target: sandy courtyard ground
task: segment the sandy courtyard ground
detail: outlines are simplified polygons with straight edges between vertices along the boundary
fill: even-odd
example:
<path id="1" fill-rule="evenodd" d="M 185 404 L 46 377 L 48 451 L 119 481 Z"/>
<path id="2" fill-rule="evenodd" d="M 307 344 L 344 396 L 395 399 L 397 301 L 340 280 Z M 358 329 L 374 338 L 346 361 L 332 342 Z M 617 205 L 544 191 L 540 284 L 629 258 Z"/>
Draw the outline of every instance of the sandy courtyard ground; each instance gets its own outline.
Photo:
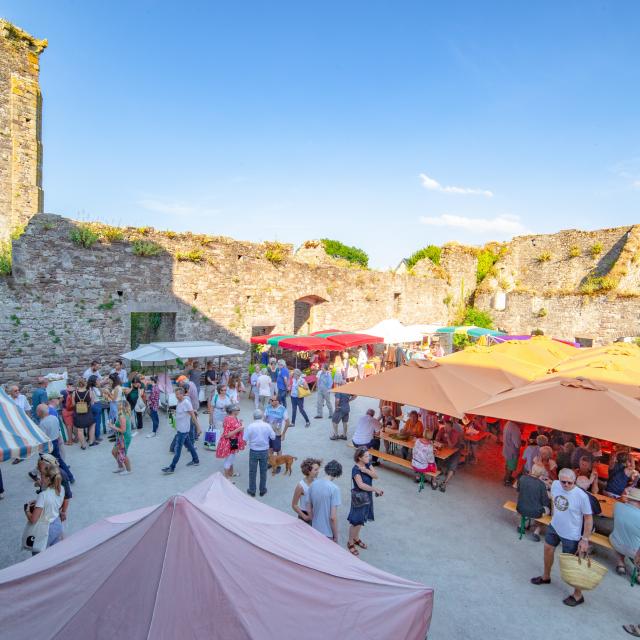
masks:
<path id="1" fill-rule="evenodd" d="M 601 551 L 597 557 L 611 569 L 596 591 L 585 593 L 586 604 L 573 609 L 562 605 L 562 598 L 572 591 L 560 579 L 557 563 L 549 586 L 532 586 L 528 579 L 541 573 L 543 546 L 528 539 L 518 540 L 514 515 L 501 508 L 505 500 L 514 499 L 515 491 L 501 486 L 502 459 L 493 441 L 481 446 L 478 465 L 461 467 L 445 494 L 427 489 L 419 494 L 411 476 L 386 462 L 380 469 L 378 484 L 386 493 L 375 501 L 376 521 L 365 526 L 360 537 L 369 544 L 369 549 L 361 552 L 361 559 L 385 570 L 425 584 L 436 590 L 430 640 L 494 639 L 499 640 L 536 640 L 549 634 L 557 638 L 629 638 L 620 626 L 624 623 L 640 623 L 640 588 L 630 588 L 628 579 L 616 576 L 613 554 Z M 104 517 L 157 503 L 193 485 L 223 466 L 213 453 L 199 447 L 200 467 L 186 468 L 189 454 L 185 452 L 174 475 L 165 477 L 159 470 L 170 462 L 169 443 L 173 433 L 163 414 L 158 438 L 146 439 L 151 423 L 146 417 L 144 430 L 132 441 L 130 453 L 135 473 L 124 478 L 110 473 L 114 467 L 108 442 L 82 452 L 78 446 L 65 447 L 67 460 L 77 478 L 67 526 L 68 534 Z M 288 432 L 284 451 L 298 457 L 292 477 L 268 477 L 268 494 L 261 500 L 288 513 L 295 484 L 300 479 L 299 464 L 306 455 L 343 463 L 344 475 L 339 481 L 343 502 L 339 515 L 341 544 L 346 545 L 348 504 L 353 450 L 342 441 L 329 441 L 329 420 L 314 420 L 315 395 L 304 402 L 313 426 L 306 430 L 300 416 L 296 427 Z M 2 464 L 6 496 L 0 503 L 0 568 L 25 559 L 29 554 L 20 550 L 20 539 L 25 520 L 22 505 L 33 497 L 32 483 L 26 475 L 33 464 L 31 460 L 18 465 Z M 239 457 L 237 487 L 243 491 L 247 489 L 248 455 L 246 451 Z M 377 402 L 361 397 L 352 406 L 351 433 L 358 417 Z M 247 425 L 251 421 L 252 401 L 242 400 L 242 417 Z M 206 424 L 208 416 L 201 415 L 201 424 Z"/>

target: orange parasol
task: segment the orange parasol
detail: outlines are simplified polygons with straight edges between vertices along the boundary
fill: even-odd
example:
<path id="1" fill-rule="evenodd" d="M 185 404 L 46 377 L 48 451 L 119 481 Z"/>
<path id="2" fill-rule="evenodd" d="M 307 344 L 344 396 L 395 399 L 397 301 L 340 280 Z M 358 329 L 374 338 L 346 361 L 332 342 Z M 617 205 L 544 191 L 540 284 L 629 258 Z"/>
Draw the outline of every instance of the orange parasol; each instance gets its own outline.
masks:
<path id="1" fill-rule="evenodd" d="M 407 364 L 333 389 L 332 391 L 382 399 L 424 408 L 448 415 L 462 417 L 469 408 L 487 400 L 495 394 L 512 387 L 511 381 L 499 369 L 485 369 L 454 365 L 449 365 L 441 361 L 414 360 Z"/>
<path id="2" fill-rule="evenodd" d="M 505 392 L 469 410 L 470 413 L 513 420 L 519 422 L 554 428 L 564 431 L 586 435 L 640 448 L 640 400 L 626 396 L 585 378 L 559 378 L 540 382 L 536 381 L 525 386 Z"/>

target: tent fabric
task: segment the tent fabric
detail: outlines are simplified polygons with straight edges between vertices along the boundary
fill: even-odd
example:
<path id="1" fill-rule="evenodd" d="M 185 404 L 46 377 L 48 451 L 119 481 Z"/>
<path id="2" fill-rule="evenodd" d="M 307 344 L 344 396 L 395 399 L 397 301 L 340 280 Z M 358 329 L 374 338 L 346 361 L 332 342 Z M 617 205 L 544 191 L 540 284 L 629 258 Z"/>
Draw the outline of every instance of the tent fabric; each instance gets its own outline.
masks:
<path id="1" fill-rule="evenodd" d="M 413 360 L 408 363 L 373 376 L 334 388 L 332 391 L 382 399 L 431 410 L 451 416 L 462 417 L 469 408 L 487 400 L 497 393 L 513 387 L 513 381 L 498 369 L 452 364 L 445 362 L 446 358 L 440 358 L 437 362 L 426 360 Z"/>
<path id="2" fill-rule="evenodd" d="M 469 410 L 469 413 L 517 421 L 585 435 L 640 448 L 640 400 L 623 395 L 597 382 L 582 378 L 569 378 L 565 377 L 539 382 L 535 381 L 523 387 L 505 392 Z"/>
<path id="3" fill-rule="evenodd" d="M 336 349 L 349 348 L 363 345 L 380 343 L 383 341 L 380 337 L 368 335 L 363 333 L 341 333 L 339 334 L 334 334 L 326 339 L 335 344 L 336 344 Z"/>
<path id="4" fill-rule="evenodd" d="M 141 345 L 135 350 L 121 355 L 128 360 L 136 360 L 142 362 L 161 362 L 165 363 L 174 362 L 178 359 L 216 357 L 228 357 L 241 355 L 245 352 L 215 342 L 203 341 L 187 341 L 183 342 L 157 342 Z"/>
<path id="5" fill-rule="evenodd" d="M 286 339 L 279 342 L 279 347 L 283 349 L 287 349 L 299 351 L 326 350 L 336 350 L 337 346 L 328 339 L 323 337 L 317 336 L 304 335 L 302 336 L 289 337 Z"/>
<path id="6" fill-rule="evenodd" d="M 496 343 L 508 341 L 519 340 L 529 340 L 534 337 L 537 337 L 529 334 L 523 335 L 498 335 L 490 336 L 490 341 Z M 581 344 L 573 341 L 564 340 L 559 338 L 552 337 L 551 339 L 553 340 L 573 347 L 580 348 Z"/>
<path id="7" fill-rule="evenodd" d="M 286 334 L 266 334 L 259 336 L 254 336 L 250 338 L 250 344 L 267 344 L 268 339 L 274 337 L 278 337 Z"/>
<path id="8" fill-rule="evenodd" d="M 52 447 L 50 439 L 21 408 L 17 406 L 10 396 L 0 387 L 0 463 L 16 458 L 24 459 L 41 452 L 45 453 L 51 451 Z"/>
<path id="9" fill-rule="evenodd" d="M 191 489 L 156 506 L 102 520 L 30 559 L 0 572 L 0 629 L 11 640 L 80 638 L 117 640 L 184 639 L 238 640 L 305 637 L 310 639 L 351 638 L 366 623 L 367 638 L 423 640 L 429 628 L 434 592 L 425 586 L 383 572 L 358 559 L 301 521 L 244 495 L 218 473 Z"/>
<path id="10" fill-rule="evenodd" d="M 413 328 L 406 327 L 398 319 L 386 319 L 367 329 L 360 332 L 366 334 L 382 338 L 384 344 L 397 344 L 418 342 L 422 342 L 423 334 L 420 330 Z"/>
<path id="11" fill-rule="evenodd" d="M 615 343 L 603 347 L 579 349 L 575 356 L 565 360 L 547 371 L 547 375 L 540 376 L 539 380 L 563 377 L 585 377 L 604 384 L 614 390 L 633 398 L 640 398 L 640 388 L 638 384 L 640 377 L 640 346 L 624 343 Z"/>

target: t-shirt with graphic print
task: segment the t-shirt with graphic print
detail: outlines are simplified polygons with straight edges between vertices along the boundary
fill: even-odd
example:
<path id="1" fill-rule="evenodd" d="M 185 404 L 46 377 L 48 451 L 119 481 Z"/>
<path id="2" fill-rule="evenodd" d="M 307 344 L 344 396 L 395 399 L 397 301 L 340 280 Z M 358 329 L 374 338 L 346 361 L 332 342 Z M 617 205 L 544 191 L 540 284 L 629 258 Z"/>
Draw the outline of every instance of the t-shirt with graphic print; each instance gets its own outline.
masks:
<path id="1" fill-rule="evenodd" d="M 581 538 L 583 529 L 583 517 L 586 515 L 593 515 L 589 498 L 586 493 L 575 486 L 569 491 L 565 490 L 560 482 L 556 480 L 551 484 L 551 493 L 553 504 L 553 515 L 551 524 L 560 537 L 569 540 L 578 540 Z"/>

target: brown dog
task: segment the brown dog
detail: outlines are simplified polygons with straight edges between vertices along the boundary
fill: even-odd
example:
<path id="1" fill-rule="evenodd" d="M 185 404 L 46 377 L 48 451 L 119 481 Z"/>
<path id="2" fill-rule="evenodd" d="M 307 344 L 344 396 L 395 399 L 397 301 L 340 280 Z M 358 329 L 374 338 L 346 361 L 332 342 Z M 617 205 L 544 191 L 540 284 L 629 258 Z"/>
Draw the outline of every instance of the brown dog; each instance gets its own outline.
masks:
<path id="1" fill-rule="evenodd" d="M 285 466 L 285 471 L 283 475 L 292 475 L 292 466 L 297 457 L 289 455 L 280 455 L 273 452 L 269 459 L 269 463 L 272 469 L 272 475 L 275 475 L 277 467 L 283 465 Z"/>

